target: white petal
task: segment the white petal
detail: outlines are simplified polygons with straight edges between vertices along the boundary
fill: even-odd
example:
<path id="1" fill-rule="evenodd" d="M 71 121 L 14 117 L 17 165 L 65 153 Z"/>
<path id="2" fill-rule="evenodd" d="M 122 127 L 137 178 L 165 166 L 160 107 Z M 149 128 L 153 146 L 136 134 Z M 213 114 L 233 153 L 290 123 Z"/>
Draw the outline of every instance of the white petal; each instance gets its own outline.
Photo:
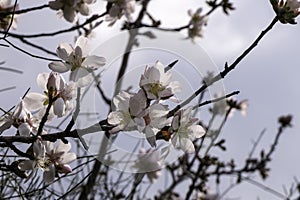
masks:
<path id="1" fill-rule="evenodd" d="M 90 10 L 87 4 L 83 3 L 81 3 L 78 8 L 78 10 L 82 15 L 87 16 L 90 14 Z"/>
<path id="2" fill-rule="evenodd" d="M 10 128 L 12 126 L 13 122 L 13 121 L 5 117 L 4 117 L 0 119 L 0 134 L 5 130 Z"/>
<path id="3" fill-rule="evenodd" d="M 156 145 L 156 139 L 154 131 L 153 131 L 148 125 L 145 129 L 146 138 L 149 143 L 151 146 L 151 147 L 155 147 Z"/>
<path id="4" fill-rule="evenodd" d="M 64 154 L 60 161 L 60 164 L 67 164 L 75 160 L 77 157 L 75 153 L 68 153 Z"/>
<path id="5" fill-rule="evenodd" d="M 70 70 L 70 66 L 62 62 L 58 61 L 54 61 L 54 62 L 49 63 L 48 67 L 52 70 L 59 73 L 63 73 L 68 71 Z"/>
<path id="6" fill-rule="evenodd" d="M 102 66 L 104 66 L 106 62 L 106 59 L 103 57 L 93 55 L 91 56 L 87 56 L 83 62 L 82 65 L 83 66 L 89 69 L 95 70 Z"/>
<path id="7" fill-rule="evenodd" d="M 55 102 L 53 108 L 55 116 L 56 114 L 58 117 L 62 117 L 65 113 L 65 104 L 63 99 L 62 98 L 58 98 Z"/>
<path id="8" fill-rule="evenodd" d="M 34 167 L 35 162 L 31 160 L 23 160 L 25 161 L 21 161 L 18 166 L 20 170 L 24 171 L 28 170 L 32 170 Z"/>
<path id="9" fill-rule="evenodd" d="M 202 126 L 198 125 L 192 125 L 189 127 L 190 135 L 190 139 L 193 140 L 197 138 L 199 138 L 203 136 L 204 136 L 205 132 L 204 128 Z"/>
<path id="10" fill-rule="evenodd" d="M 76 18 L 76 12 L 74 8 L 68 6 L 64 6 L 63 15 L 66 20 L 72 23 L 75 22 Z"/>
<path id="11" fill-rule="evenodd" d="M 49 167 L 49 169 L 45 170 L 43 174 L 43 178 L 46 183 L 50 183 L 54 180 L 55 176 L 55 168 L 54 164 L 50 164 Z"/>
<path id="12" fill-rule="evenodd" d="M 122 113 L 120 112 L 110 112 L 110 115 L 109 113 L 107 120 L 108 118 L 108 123 L 112 125 L 117 125 L 122 121 L 123 117 Z"/>
<path id="13" fill-rule="evenodd" d="M 24 105 L 28 110 L 32 111 L 42 108 L 44 106 L 44 102 L 48 99 L 47 98 L 46 96 L 39 93 L 31 93 L 27 94 L 23 100 L 24 101 Z"/>
<path id="14" fill-rule="evenodd" d="M 68 61 L 69 57 L 73 51 L 73 49 L 71 45 L 67 43 L 63 43 L 65 42 L 61 43 L 60 44 L 57 49 L 56 52 L 59 58 L 63 59 L 64 61 Z"/>
<path id="15" fill-rule="evenodd" d="M 144 128 L 145 130 L 146 125 L 145 120 L 142 118 L 134 118 L 134 122 L 136 123 L 138 131 L 143 132 Z"/>
<path id="16" fill-rule="evenodd" d="M 31 128 L 28 123 L 21 123 L 23 124 L 19 125 L 18 130 L 20 135 L 23 136 L 30 136 Z"/>
<path id="17" fill-rule="evenodd" d="M 60 1 L 56 0 L 57 1 L 50 1 L 49 3 L 49 7 L 54 10 L 58 10 L 62 8 L 63 6 L 63 5 Z"/>
<path id="18" fill-rule="evenodd" d="M 141 89 L 139 92 L 130 98 L 129 102 L 129 106 L 130 114 L 134 116 L 139 116 L 140 113 L 146 108 L 147 104 L 147 100 L 143 91 Z"/>
<path id="19" fill-rule="evenodd" d="M 36 80 L 39 87 L 42 91 L 47 91 L 47 87 L 46 86 L 48 81 L 49 75 L 49 73 L 42 73 L 38 74 L 38 75 Z"/>
<path id="20" fill-rule="evenodd" d="M 80 36 L 79 38 L 78 36 L 77 42 L 76 40 L 75 48 L 78 47 L 81 49 L 82 53 L 82 57 L 86 57 L 88 53 L 89 49 L 88 43 L 88 39 L 86 37 L 82 36 Z"/>
<path id="21" fill-rule="evenodd" d="M 194 145 L 193 143 L 190 139 L 182 137 L 182 138 L 179 139 L 180 147 L 184 152 L 189 153 L 194 153 L 195 151 Z"/>
<path id="22" fill-rule="evenodd" d="M 55 149 L 55 153 L 58 153 L 67 152 L 71 149 L 71 145 L 69 141 L 67 144 L 64 143 L 60 140 L 58 144 Z"/>

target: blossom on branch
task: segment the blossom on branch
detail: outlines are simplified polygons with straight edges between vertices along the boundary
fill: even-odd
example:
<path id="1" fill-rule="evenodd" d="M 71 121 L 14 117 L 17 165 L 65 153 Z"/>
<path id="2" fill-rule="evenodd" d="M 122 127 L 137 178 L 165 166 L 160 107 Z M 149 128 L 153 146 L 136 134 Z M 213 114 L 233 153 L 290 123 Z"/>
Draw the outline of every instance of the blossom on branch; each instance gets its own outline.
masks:
<path id="1" fill-rule="evenodd" d="M 45 162 L 47 163 L 48 167 L 44 172 L 44 180 L 47 182 L 52 182 L 54 179 L 56 174 L 59 173 L 68 173 L 72 172 L 72 168 L 70 167 L 69 163 L 73 162 L 76 158 L 76 154 L 74 153 L 69 152 L 71 148 L 71 145 L 69 141 L 66 145 L 60 140 L 56 146 L 57 147 L 54 147 L 54 143 L 50 142 L 45 142 L 45 147 L 46 151 L 45 158 Z"/>
<path id="2" fill-rule="evenodd" d="M 54 10 L 59 10 L 59 14 L 60 14 L 68 21 L 73 23 L 77 21 L 78 19 L 77 15 L 78 11 L 81 15 L 87 16 L 90 14 L 90 10 L 88 5 L 96 2 L 96 0 L 56 0 L 54 1 L 50 1 L 49 3 L 49 7 Z"/>
<path id="3" fill-rule="evenodd" d="M 277 15 L 279 19 L 279 21 L 285 24 L 287 23 L 292 24 L 296 24 L 295 18 L 300 14 L 300 1 L 298 0 L 270 0 L 271 4 L 272 4 L 273 8 Z"/>
<path id="4" fill-rule="evenodd" d="M 11 23 L 11 28 L 15 30 L 16 28 L 17 30 L 17 23 L 18 15 L 14 14 L 15 15 L 10 14 L 9 15 L 5 15 L 0 17 L 0 29 L 7 30 Z M 14 11 L 14 7 L 15 6 L 11 5 L 11 0 L 0 0 L 0 12 L 9 12 Z M 15 8 L 15 10 L 18 10 L 18 4 Z M 13 16 L 13 20 L 12 18 Z"/>
<path id="5" fill-rule="evenodd" d="M 180 86 L 178 82 L 176 81 L 171 82 L 172 75 L 169 71 L 165 73 L 165 66 L 161 63 L 156 61 L 156 65 L 152 66 L 151 67 L 147 66 L 143 75 L 141 76 L 140 81 L 140 87 L 144 90 L 147 95 L 147 98 L 150 99 L 154 100 L 167 99 L 173 96 L 176 92 L 180 91 Z"/>
<path id="6" fill-rule="evenodd" d="M 104 57 L 96 56 L 97 55 L 88 56 L 88 38 L 81 36 L 77 39 L 74 49 L 70 44 L 66 43 L 61 43 L 58 47 L 56 51 L 59 58 L 63 60 L 62 62 L 56 61 L 50 63 L 49 68 L 54 71 L 59 73 L 63 73 L 71 70 L 70 77 L 70 81 L 78 82 L 78 87 L 85 86 L 90 83 L 93 79 L 89 76 L 91 72 L 98 69 L 99 67 L 104 66 L 106 61 Z"/>
<path id="7" fill-rule="evenodd" d="M 106 0 L 107 2 L 112 4 L 112 5 L 107 16 L 106 17 L 106 21 L 110 22 L 109 26 L 111 26 L 119 19 L 124 15 L 125 15 L 129 22 L 130 21 L 131 23 L 132 19 L 131 14 L 134 13 L 135 9 L 135 0 Z"/>
<path id="8" fill-rule="evenodd" d="M 188 32 L 188 37 L 192 39 L 193 40 L 197 37 L 203 37 L 203 26 L 205 26 L 207 25 L 208 17 L 205 15 L 201 16 L 202 8 L 200 8 L 194 13 L 193 14 L 192 10 L 188 10 L 188 14 L 191 18 L 191 19 L 189 23 Z"/>
<path id="9" fill-rule="evenodd" d="M 148 109 L 147 107 L 146 113 L 140 118 L 135 118 L 135 122 L 137 123 L 138 129 L 139 131 L 144 133 L 148 142 L 151 146 L 151 147 L 155 147 L 156 145 L 156 136 L 157 132 L 164 127 L 169 124 L 169 122 L 167 118 L 168 111 L 168 107 L 164 105 L 160 104 L 152 104 Z"/>
<path id="10" fill-rule="evenodd" d="M 36 110 L 40 110 L 40 116 L 42 117 L 45 111 L 45 110 L 49 103 L 50 99 L 54 102 L 53 107 L 50 111 L 50 115 L 49 119 L 51 119 L 51 114 L 55 114 L 57 117 L 61 117 L 65 115 L 73 109 L 73 105 L 72 100 L 76 95 L 76 85 L 74 82 L 66 83 L 61 75 L 55 72 L 49 73 L 40 73 L 37 78 L 37 84 L 42 90 L 44 94 L 36 93 L 28 93 L 24 99 L 25 104 L 28 109 L 33 111 Z"/>
<path id="11" fill-rule="evenodd" d="M 171 130 L 173 134 L 172 135 L 171 141 L 175 148 L 179 148 L 183 150 L 184 152 L 189 153 L 194 153 L 195 151 L 193 140 L 194 140 L 203 136 L 204 136 L 205 132 L 204 128 L 196 123 L 199 120 L 196 118 L 192 118 L 192 107 L 188 107 L 187 109 L 183 110 L 179 110 L 175 115 L 172 122 Z"/>
<path id="12" fill-rule="evenodd" d="M 20 161 L 18 166 L 20 170 L 27 172 L 28 171 L 32 171 L 28 174 L 26 174 L 28 179 L 32 177 L 36 170 L 40 169 L 44 169 L 46 168 L 45 161 L 45 147 L 40 137 L 32 144 L 33 160 L 22 160 Z"/>

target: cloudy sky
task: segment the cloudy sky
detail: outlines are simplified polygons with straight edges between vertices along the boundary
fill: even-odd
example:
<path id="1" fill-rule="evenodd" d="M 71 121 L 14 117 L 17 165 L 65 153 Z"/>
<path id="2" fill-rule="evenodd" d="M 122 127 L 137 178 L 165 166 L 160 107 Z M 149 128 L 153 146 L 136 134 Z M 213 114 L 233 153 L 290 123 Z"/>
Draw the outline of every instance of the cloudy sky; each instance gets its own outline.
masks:
<path id="1" fill-rule="evenodd" d="M 267 130 L 259 148 L 268 149 L 278 127 L 277 118 L 283 114 L 293 114 L 293 128 L 286 131 L 283 136 L 271 163 L 272 169 L 269 180 L 263 182 L 258 178 L 257 180 L 283 194 L 283 185 L 290 186 L 294 177 L 300 177 L 299 167 L 300 163 L 299 154 L 300 130 L 299 123 L 300 111 L 299 107 L 300 97 L 299 61 L 300 27 L 296 25 L 285 25 L 277 23 L 273 29 L 261 42 L 238 66 L 223 82 L 225 88 L 228 93 L 234 90 L 242 91 L 237 99 L 248 99 L 250 105 L 247 117 L 242 117 L 237 113 L 226 125 L 222 137 L 227 139 L 228 151 L 221 156 L 225 159 L 236 158 L 242 162 L 242 158 L 248 155 L 253 141 L 263 129 Z M 210 16 L 207 26 L 204 31 L 204 38 L 197 41 L 197 45 L 203 48 L 218 68 L 222 69 L 225 62 L 231 63 L 244 50 L 273 19 L 274 13 L 268 1 L 254 0 L 232 0 L 236 9 L 227 17 L 219 10 Z M 0 61 L 6 61 L 5 66 L 24 71 L 22 75 L 0 71 L 1 77 L 0 82 L 1 88 L 16 86 L 17 89 L 0 93 L 1 107 L 7 109 L 18 102 L 18 100 L 29 87 L 36 91 L 35 78 L 37 74 L 48 70 L 46 61 L 34 59 L 12 49 L 0 47 Z M 187 9 L 195 9 L 205 5 L 203 0 L 153 0 L 150 5 L 150 12 L 162 21 L 162 26 L 167 27 L 185 25 L 188 20 Z M 54 11 L 45 10 L 36 12 L 32 15 L 20 15 L 18 33 L 36 33 L 53 31 L 63 27 L 71 26 L 63 20 L 57 18 Z M 231 191 L 227 197 L 239 197 L 250 200 L 259 197 L 263 199 L 275 199 L 275 197 L 248 183 L 244 183 Z M 115 36 L 118 35 L 117 26 L 111 29 L 107 29 L 105 24 L 97 29 L 93 44 L 94 48 Z M 34 41 L 54 51 L 58 43 L 62 41 L 72 43 L 74 38 L 72 33 L 50 38 L 39 38 Z M 46 2 L 29 0 L 20 2 L 20 8 L 43 4 Z M 101 13 L 104 9 L 102 1 L 93 6 L 93 11 Z M 26 46 L 27 51 L 37 54 L 42 54 L 38 50 Z M 186 32 L 182 31 L 182 37 L 186 37 Z M 20 45 L 18 41 L 11 40 Z"/>

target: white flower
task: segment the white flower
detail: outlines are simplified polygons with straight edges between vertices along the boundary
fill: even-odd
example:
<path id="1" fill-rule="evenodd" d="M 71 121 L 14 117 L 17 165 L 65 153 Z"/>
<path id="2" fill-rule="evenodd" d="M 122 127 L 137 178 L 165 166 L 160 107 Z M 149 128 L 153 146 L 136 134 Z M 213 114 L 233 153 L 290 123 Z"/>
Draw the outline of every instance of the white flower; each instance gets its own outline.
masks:
<path id="1" fill-rule="evenodd" d="M 28 176 L 28 180 L 34 173 L 38 168 L 44 169 L 46 168 L 44 160 L 45 158 L 45 147 L 40 137 L 33 143 L 33 155 L 34 159 L 32 160 L 24 160 L 20 161 L 19 166 L 18 164 L 19 169 L 26 172 L 27 171 L 31 171 L 31 173 L 26 175 Z"/>
<path id="2" fill-rule="evenodd" d="M 61 11 L 63 16 L 67 21 L 72 22 L 72 23 L 77 21 L 78 19 L 77 14 L 78 12 L 85 16 L 87 16 L 90 14 L 90 10 L 88 4 L 91 4 L 96 2 L 96 0 L 56 0 L 54 1 L 50 1 L 49 3 L 49 7 L 54 10 L 59 10 Z"/>
<path id="3" fill-rule="evenodd" d="M 131 14 L 134 13 L 135 9 L 135 0 L 105 0 L 108 1 L 110 3 L 112 3 L 112 5 L 109 11 L 109 15 L 106 16 L 106 21 L 108 21 L 110 22 L 109 26 L 111 26 L 119 19 L 124 15 L 125 15 L 128 20 L 131 21 L 132 21 L 132 19 Z"/>
<path id="4" fill-rule="evenodd" d="M 143 111 L 144 111 L 147 105 L 146 104 L 146 98 L 144 94 L 143 96 L 143 91 L 140 90 L 137 94 L 133 95 L 126 92 L 122 91 L 117 95 L 113 98 L 113 103 L 116 108 L 116 111 L 111 112 L 108 116 L 108 123 L 116 126 L 111 131 L 111 133 L 115 133 L 122 130 L 127 131 L 137 130 L 136 129 L 136 123 L 134 120 L 135 117 L 139 117 L 143 115 Z"/>
<path id="5" fill-rule="evenodd" d="M 160 152 L 157 150 L 152 150 L 146 151 L 145 149 L 141 149 L 138 156 L 138 160 L 135 163 L 134 167 L 137 168 L 137 173 L 140 173 L 147 174 L 148 177 L 151 183 L 153 183 L 158 179 L 161 174 L 161 166 L 162 168 L 160 161 Z"/>
<path id="6" fill-rule="evenodd" d="M 141 77 L 140 82 L 140 87 L 146 92 L 148 99 L 160 100 L 161 99 L 167 99 L 173 96 L 175 92 L 177 92 L 180 90 L 179 83 L 174 81 L 175 82 L 171 82 L 171 80 L 172 76 L 170 72 L 165 72 L 165 67 L 162 63 L 158 62 L 154 65 L 155 66 L 149 67 L 147 66 L 144 73 Z"/>
<path id="7" fill-rule="evenodd" d="M 17 23 L 18 15 L 16 14 L 14 14 L 13 19 L 10 18 L 12 18 L 12 15 L 1 16 L 0 21 L 0 29 L 6 30 L 8 29 L 11 22 L 11 20 L 12 20 L 11 28 L 15 30 L 16 28 L 17 30 Z M 0 12 L 10 12 L 14 10 L 14 6 L 12 5 L 11 4 L 11 0 L 0 0 Z M 18 10 L 18 4 L 15 9 L 16 10 Z"/>
<path id="8" fill-rule="evenodd" d="M 285 23 L 296 24 L 295 19 L 300 13 L 300 1 L 298 0 L 271 0 L 271 5 L 272 3 L 273 8 L 277 15 L 279 19 L 279 21 L 285 24 Z"/>
<path id="9" fill-rule="evenodd" d="M 56 72 L 63 73 L 71 70 L 70 79 L 71 81 L 78 82 L 81 78 L 85 78 L 89 79 L 91 77 L 89 75 L 91 71 L 96 70 L 100 67 L 105 65 L 106 61 L 104 57 L 94 56 L 96 55 L 88 56 L 88 38 L 81 36 L 77 40 L 74 48 L 69 44 L 65 43 L 61 43 L 58 47 L 56 51 L 59 58 L 61 58 L 64 62 L 55 61 L 50 63 L 49 66 L 50 69 Z M 87 80 L 88 84 L 89 84 L 91 80 Z"/>
<path id="10" fill-rule="evenodd" d="M 194 153 L 195 149 L 194 147 L 193 140 L 194 140 L 201 137 L 205 134 L 205 131 L 202 126 L 195 124 L 198 120 L 194 118 L 190 118 L 192 117 L 192 107 L 188 107 L 187 109 L 178 111 L 175 115 L 172 122 L 172 132 L 173 132 L 171 140 L 175 148 L 179 148 L 183 150 L 184 152 L 189 153 Z"/>
<path id="11" fill-rule="evenodd" d="M 19 104 L 16 107 L 13 113 L 8 113 L 1 117 L 0 120 L 0 134 L 5 130 L 10 128 L 12 125 L 18 129 L 18 133 L 22 136 L 29 136 L 31 132 L 36 132 L 39 123 L 39 119 L 33 116 L 32 115 L 30 111 L 26 108 L 24 103 L 22 99 Z"/>
<path id="12" fill-rule="evenodd" d="M 5 130 L 10 128 L 19 118 L 21 114 L 23 107 L 23 101 L 21 101 L 16 107 L 13 113 L 7 113 L 0 118 L 0 134 Z"/>
<path id="13" fill-rule="evenodd" d="M 24 99 L 24 102 L 27 108 L 32 111 L 41 109 L 40 115 L 43 116 L 46 107 L 49 103 L 49 97 L 56 98 L 54 103 L 53 110 L 50 110 L 51 114 L 53 113 L 59 117 L 63 116 L 72 110 L 73 106 L 72 100 L 76 95 L 76 84 L 73 82 L 66 84 L 62 76 L 55 72 L 51 72 L 50 74 L 46 73 L 40 73 L 37 78 L 37 84 L 42 90 L 44 94 L 36 93 L 28 93 Z M 52 116 L 50 114 L 49 119 L 50 120 Z"/>
<path id="14" fill-rule="evenodd" d="M 161 129 L 170 123 L 167 119 L 168 110 L 167 106 L 165 106 L 161 104 L 152 104 L 147 110 L 147 111 L 143 117 L 134 119 L 137 124 L 138 128 L 139 131 L 145 133 L 146 137 L 147 140 L 152 147 L 156 146 L 156 133 Z"/>
<path id="15" fill-rule="evenodd" d="M 72 169 L 68 164 L 72 162 L 76 159 L 76 154 L 74 153 L 70 153 L 71 145 L 70 143 L 66 144 L 65 144 L 61 141 L 59 141 L 55 148 L 52 142 L 45 142 L 46 153 L 45 156 L 45 160 L 48 166 L 48 167 L 44 172 L 44 180 L 47 182 L 51 182 L 54 180 L 56 172 L 61 173 L 69 173 L 73 170 Z"/>
<path id="16" fill-rule="evenodd" d="M 191 10 L 188 10 L 188 14 L 191 18 L 190 23 L 189 21 L 188 33 L 188 37 L 194 40 L 195 37 L 203 37 L 203 33 L 202 35 L 203 30 L 203 26 L 205 26 L 207 24 L 208 18 L 206 15 L 202 16 L 200 15 L 202 10 L 200 7 L 194 14 Z"/>

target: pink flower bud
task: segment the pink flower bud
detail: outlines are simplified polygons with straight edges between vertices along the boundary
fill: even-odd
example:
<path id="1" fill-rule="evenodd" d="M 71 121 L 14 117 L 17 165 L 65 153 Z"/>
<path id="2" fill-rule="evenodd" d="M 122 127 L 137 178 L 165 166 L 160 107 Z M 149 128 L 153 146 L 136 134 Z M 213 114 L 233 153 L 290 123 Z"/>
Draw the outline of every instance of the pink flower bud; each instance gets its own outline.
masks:
<path id="1" fill-rule="evenodd" d="M 58 85 L 60 81 L 59 78 L 60 80 L 59 74 L 56 72 L 51 72 L 48 79 L 47 86 L 48 91 L 54 91 L 58 89 Z"/>
<path id="2" fill-rule="evenodd" d="M 70 165 L 64 164 L 66 165 L 62 165 L 61 168 L 60 172 L 63 173 L 68 173 L 72 172 L 72 167 L 71 169 Z"/>

